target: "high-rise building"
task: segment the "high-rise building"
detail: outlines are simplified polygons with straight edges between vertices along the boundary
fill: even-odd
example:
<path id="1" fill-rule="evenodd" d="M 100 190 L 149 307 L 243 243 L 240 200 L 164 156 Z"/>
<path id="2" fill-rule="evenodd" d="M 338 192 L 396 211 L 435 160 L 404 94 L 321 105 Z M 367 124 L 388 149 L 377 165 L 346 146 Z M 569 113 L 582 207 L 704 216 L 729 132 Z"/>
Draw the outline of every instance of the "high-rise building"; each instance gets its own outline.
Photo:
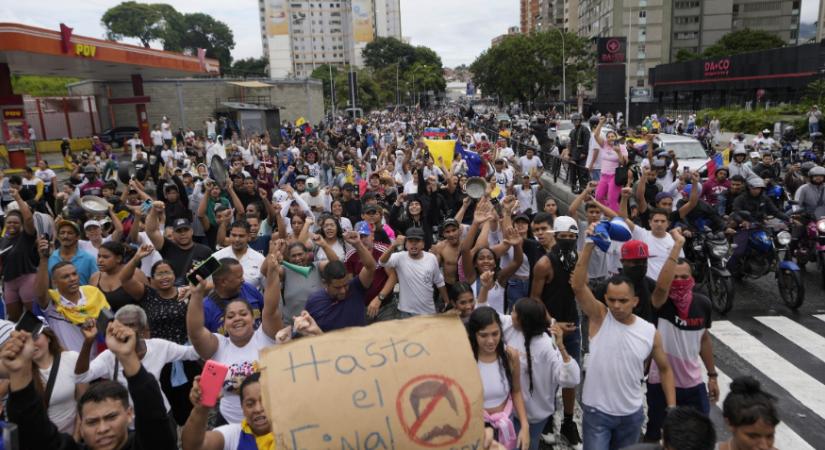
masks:
<path id="1" fill-rule="evenodd" d="M 507 37 L 513 35 L 517 35 L 521 33 L 520 28 L 521 27 L 515 26 L 508 28 L 507 33 L 494 37 L 491 41 L 491 46 L 495 46 L 501 42 Z"/>
<path id="2" fill-rule="evenodd" d="M 818 18 L 817 23 L 817 27 L 816 42 L 821 42 L 825 37 L 825 5 L 820 0 Z"/>
<path id="3" fill-rule="evenodd" d="M 316 0 L 259 0 L 261 31 L 264 53 L 268 59 L 271 78 L 295 77 L 306 78 L 319 66 L 327 64 L 340 67 L 350 65 L 363 66 L 362 50 L 377 37 L 394 37 L 401 40 L 400 0 L 337 0 L 320 2 Z"/>
<path id="4" fill-rule="evenodd" d="M 535 31 L 537 26 L 537 20 L 539 16 L 541 0 L 520 0 L 520 22 L 521 32 L 526 34 Z"/>
<path id="5" fill-rule="evenodd" d="M 648 83 L 647 71 L 656 65 L 673 61 L 680 50 L 700 53 L 731 31 L 747 28 L 771 32 L 789 44 L 798 44 L 800 6 L 801 0 L 578 0 L 578 34 L 585 37 L 610 36 L 627 37 L 627 50 L 628 72 L 632 86 L 644 86 Z"/>

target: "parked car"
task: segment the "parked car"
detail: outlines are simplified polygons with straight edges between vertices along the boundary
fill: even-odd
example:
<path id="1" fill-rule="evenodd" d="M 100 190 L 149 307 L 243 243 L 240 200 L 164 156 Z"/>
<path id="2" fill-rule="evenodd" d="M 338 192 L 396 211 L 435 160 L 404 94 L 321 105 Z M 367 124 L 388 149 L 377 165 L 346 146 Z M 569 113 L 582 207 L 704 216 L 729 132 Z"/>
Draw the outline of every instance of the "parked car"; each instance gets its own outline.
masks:
<path id="1" fill-rule="evenodd" d="M 574 128 L 572 121 L 568 120 L 558 120 L 554 129 L 551 129 L 551 132 L 555 130 L 556 142 L 557 147 L 562 148 L 566 148 L 569 141 L 569 136 L 571 132 Z"/>
<path id="2" fill-rule="evenodd" d="M 668 151 L 674 151 L 676 157 L 680 168 L 688 168 L 693 171 L 704 169 L 709 159 L 705 150 L 701 143 L 696 139 L 684 135 L 662 134 L 657 134 L 654 141 L 662 148 Z"/>
<path id="3" fill-rule="evenodd" d="M 130 126 L 122 126 L 108 129 L 97 135 L 103 143 L 110 145 L 114 148 L 122 146 L 128 140 L 132 138 L 134 134 L 140 131 L 138 127 Z"/>

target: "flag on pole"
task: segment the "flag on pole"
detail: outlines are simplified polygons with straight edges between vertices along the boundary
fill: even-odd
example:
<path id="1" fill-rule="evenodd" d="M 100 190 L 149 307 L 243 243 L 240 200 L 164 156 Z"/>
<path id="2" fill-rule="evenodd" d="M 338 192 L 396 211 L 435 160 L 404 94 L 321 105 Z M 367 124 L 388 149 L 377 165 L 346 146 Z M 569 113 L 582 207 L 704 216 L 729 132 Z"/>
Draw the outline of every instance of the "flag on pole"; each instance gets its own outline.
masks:
<path id="1" fill-rule="evenodd" d="M 437 166 L 438 164 L 438 158 L 441 157 L 446 168 L 451 168 L 452 163 L 456 147 L 456 141 L 450 140 L 437 140 L 423 139 L 428 148 L 430 153 L 432 156 Z"/>
<path id="2" fill-rule="evenodd" d="M 716 154 L 707 162 L 708 177 L 712 177 L 716 172 L 717 168 L 725 166 L 724 159 L 721 152 Z"/>

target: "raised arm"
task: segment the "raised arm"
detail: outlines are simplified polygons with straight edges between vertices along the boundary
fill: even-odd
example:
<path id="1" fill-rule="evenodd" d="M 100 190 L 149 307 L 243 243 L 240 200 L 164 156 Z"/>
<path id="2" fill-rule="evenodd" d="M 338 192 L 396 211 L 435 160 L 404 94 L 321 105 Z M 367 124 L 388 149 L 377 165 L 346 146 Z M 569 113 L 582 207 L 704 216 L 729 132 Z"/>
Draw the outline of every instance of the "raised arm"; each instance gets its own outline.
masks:
<path id="1" fill-rule="evenodd" d="M 598 145 L 601 147 L 604 145 L 604 140 L 601 136 L 601 130 L 605 122 L 605 118 L 603 115 L 599 120 L 599 122 L 592 134 Z"/>
<path id="2" fill-rule="evenodd" d="M 134 257 L 130 261 L 123 265 L 122 269 L 119 271 L 118 276 L 125 291 L 134 299 L 140 299 L 144 296 L 146 285 L 134 277 L 136 269 L 141 263 L 143 258 L 149 255 L 154 251 L 154 247 L 150 245 L 142 245 L 135 253 Z"/>
<path id="3" fill-rule="evenodd" d="M 161 213 L 165 211 L 165 205 L 161 202 L 157 201 L 152 203 L 152 206 L 146 218 L 145 229 L 147 235 L 154 246 L 154 247 L 160 251 L 164 245 L 164 238 L 159 226 L 159 217 Z"/>
<path id="4" fill-rule="evenodd" d="M 123 225 L 119 217 L 115 214 L 113 206 L 110 203 L 108 213 L 112 223 L 113 227 L 113 231 L 111 235 L 111 240 L 117 242 L 121 242 L 123 237 Z"/>
<path id="5" fill-rule="evenodd" d="M 688 201 L 683 206 L 679 208 L 679 216 L 684 220 L 690 212 L 698 205 L 700 195 L 701 187 L 700 180 L 698 171 L 691 173 L 691 183 L 692 181 L 691 192 Z"/>
<path id="6" fill-rule="evenodd" d="M 13 198 L 17 202 L 22 218 L 24 232 L 31 236 L 35 236 L 37 233 L 33 218 L 33 213 L 28 204 L 22 199 L 18 190 L 13 188 L 9 190 Z"/>
<path id="7" fill-rule="evenodd" d="M 587 271 L 590 259 L 595 245 L 592 241 L 586 241 L 585 245 L 581 253 L 574 272 L 572 278 L 571 284 L 578 302 L 581 308 L 585 313 L 590 321 L 590 328 L 597 330 L 599 329 L 607 312 L 606 306 L 597 300 L 594 296 L 587 283 Z M 590 332 L 591 336 L 595 333 Z"/>
<path id="8" fill-rule="evenodd" d="M 219 343 L 217 337 L 208 330 L 205 326 L 203 301 L 207 291 L 207 281 L 198 277 L 199 284 L 194 286 L 191 291 L 186 317 L 187 332 L 189 339 L 202 359 L 206 360 L 211 358 L 217 352 Z"/>
<path id="9" fill-rule="evenodd" d="M 35 298 L 39 306 L 45 310 L 48 306 L 50 300 L 48 294 L 49 284 L 48 261 L 51 250 L 51 243 L 42 236 L 38 236 L 37 245 L 39 257 L 39 262 L 34 282 L 35 288 Z"/>
<path id="10" fill-rule="evenodd" d="M 646 211 L 648 206 L 645 195 L 648 176 L 650 169 L 646 167 L 642 167 L 642 175 L 636 187 L 635 197 L 638 210 L 640 214 Z"/>
<path id="11" fill-rule="evenodd" d="M 344 234 L 345 241 L 354 247 L 363 266 L 358 275 L 360 281 L 365 290 L 371 286 L 373 281 L 375 272 L 377 269 L 377 264 L 370 250 L 361 242 L 360 237 L 357 231 L 349 231 Z"/>
<path id="12" fill-rule="evenodd" d="M 510 277 L 519 269 L 523 262 L 524 255 L 522 247 L 523 240 L 516 229 L 511 227 L 505 230 L 506 239 L 503 241 L 513 249 L 513 259 L 509 264 L 501 269 L 498 275 L 498 283 L 505 286 Z"/>
<path id="13" fill-rule="evenodd" d="M 281 287 L 279 271 L 280 265 L 278 262 L 280 256 L 286 247 L 286 242 L 282 240 L 278 240 L 274 248 L 275 252 L 271 252 L 267 257 L 268 267 L 268 272 L 266 278 L 266 287 L 264 293 L 264 304 L 262 314 L 262 325 L 264 333 L 272 339 L 274 339 L 278 331 L 284 327 L 282 316 L 279 308 L 281 297 Z"/>
<path id="14" fill-rule="evenodd" d="M 574 219 L 579 221 L 579 211 L 588 198 L 592 198 L 594 187 L 589 184 L 574 200 L 571 204 L 568 211 L 568 215 Z"/>

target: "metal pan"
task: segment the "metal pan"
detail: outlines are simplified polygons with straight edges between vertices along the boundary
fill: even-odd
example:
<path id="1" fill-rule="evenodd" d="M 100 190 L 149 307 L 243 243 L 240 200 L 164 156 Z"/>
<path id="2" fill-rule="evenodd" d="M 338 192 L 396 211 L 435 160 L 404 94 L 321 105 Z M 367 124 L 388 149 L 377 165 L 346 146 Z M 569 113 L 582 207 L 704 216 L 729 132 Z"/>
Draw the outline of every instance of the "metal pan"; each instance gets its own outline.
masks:
<path id="1" fill-rule="evenodd" d="M 212 178 L 215 180 L 216 184 L 222 188 L 224 187 L 227 179 L 227 174 L 225 165 L 223 159 L 219 156 L 213 156 L 210 165 L 210 171 L 212 174 Z"/>
<path id="2" fill-rule="evenodd" d="M 128 185 L 131 179 L 135 178 L 136 172 L 135 166 L 131 162 L 127 161 L 120 161 L 118 165 L 118 173 L 117 175 L 120 182 L 126 185 Z"/>
<path id="3" fill-rule="evenodd" d="M 474 200 L 478 200 L 482 198 L 487 188 L 487 182 L 483 178 L 479 177 L 472 177 L 467 180 L 465 187 L 465 190 L 468 196 Z"/>
<path id="4" fill-rule="evenodd" d="M 83 210 L 90 214 L 95 215 L 104 215 L 108 213 L 109 207 L 109 203 L 104 199 L 100 197 L 92 195 L 87 195 L 80 198 L 80 204 Z"/>

